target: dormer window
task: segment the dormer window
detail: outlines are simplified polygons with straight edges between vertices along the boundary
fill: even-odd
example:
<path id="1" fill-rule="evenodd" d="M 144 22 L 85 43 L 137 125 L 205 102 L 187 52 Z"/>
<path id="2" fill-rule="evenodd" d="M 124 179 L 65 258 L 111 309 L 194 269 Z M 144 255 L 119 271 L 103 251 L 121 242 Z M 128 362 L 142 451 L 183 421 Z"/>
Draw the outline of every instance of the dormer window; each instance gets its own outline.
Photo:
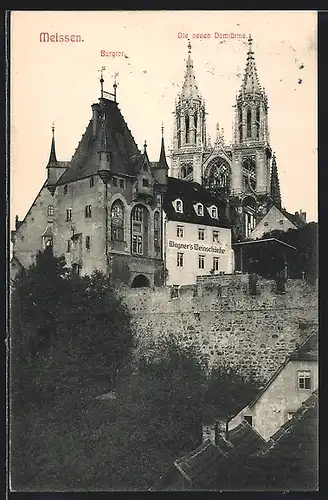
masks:
<path id="1" fill-rule="evenodd" d="M 175 209 L 177 213 L 183 213 L 183 202 L 179 199 L 175 201 L 174 206 L 175 204 Z"/>
<path id="2" fill-rule="evenodd" d="M 142 182 L 143 182 L 143 187 L 149 187 L 149 180 L 144 178 Z"/>
<path id="3" fill-rule="evenodd" d="M 218 208 L 215 206 L 211 206 L 209 209 L 209 210 L 211 217 L 217 219 L 218 217 Z"/>
<path id="4" fill-rule="evenodd" d="M 198 216 L 204 216 L 204 208 L 202 204 L 200 203 L 199 202 L 196 206 L 196 212 Z"/>

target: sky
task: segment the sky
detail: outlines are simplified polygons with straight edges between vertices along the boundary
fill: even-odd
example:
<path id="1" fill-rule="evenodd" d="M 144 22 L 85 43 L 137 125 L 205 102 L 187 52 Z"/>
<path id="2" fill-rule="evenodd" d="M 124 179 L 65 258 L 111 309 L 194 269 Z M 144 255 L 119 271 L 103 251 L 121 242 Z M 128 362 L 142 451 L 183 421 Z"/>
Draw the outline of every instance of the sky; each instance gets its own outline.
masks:
<path id="1" fill-rule="evenodd" d="M 46 167 L 50 150 L 52 122 L 55 124 L 57 160 L 70 160 L 91 118 L 91 105 L 100 98 L 99 69 L 104 66 L 104 89 L 112 93 L 113 75 L 118 72 L 117 102 L 140 150 L 146 139 L 148 155 L 151 161 L 157 160 L 160 152 L 161 126 L 163 121 L 167 157 L 172 141 L 174 101 L 182 86 L 188 49 L 188 38 L 180 38 L 179 33 L 188 34 L 192 45 L 192 55 L 198 87 L 206 103 L 207 113 L 207 132 L 215 139 L 216 122 L 223 128 L 227 144 L 231 141 L 236 93 L 240 87 L 246 61 L 248 33 L 252 34 L 255 57 L 260 83 L 266 90 L 269 106 L 269 129 L 272 149 L 276 154 L 283 204 L 292 213 L 301 209 L 306 212 L 308 221 L 317 221 L 317 13 L 310 11 L 37 11 L 14 11 L 11 20 L 11 66 L 10 135 L 11 149 L 10 166 L 11 198 L 10 225 L 13 229 L 16 214 L 23 219 L 46 178 Z M 40 32 L 81 35 L 82 43 L 40 42 Z M 247 34 L 245 39 L 231 39 L 215 38 L 215 33 Z M 124 56 L 102 56 L 100 51 L 124 53 Z M 193 34 L 211 34 L 206 38 L 193 38 Z"/>

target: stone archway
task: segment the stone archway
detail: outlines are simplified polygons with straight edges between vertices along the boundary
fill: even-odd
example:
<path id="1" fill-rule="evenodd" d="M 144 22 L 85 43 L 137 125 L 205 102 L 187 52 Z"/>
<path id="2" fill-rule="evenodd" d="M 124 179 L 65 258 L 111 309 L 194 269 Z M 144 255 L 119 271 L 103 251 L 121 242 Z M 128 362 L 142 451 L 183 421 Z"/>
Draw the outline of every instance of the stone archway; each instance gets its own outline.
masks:
<path id="1" fill-rule="evenodd" d="M 145 275 L 141 274 L 139 274 L 133 279 L 132 283 L 131 288 L 148 287 L 150 286 L 150 284 L 149 280 Z"/>

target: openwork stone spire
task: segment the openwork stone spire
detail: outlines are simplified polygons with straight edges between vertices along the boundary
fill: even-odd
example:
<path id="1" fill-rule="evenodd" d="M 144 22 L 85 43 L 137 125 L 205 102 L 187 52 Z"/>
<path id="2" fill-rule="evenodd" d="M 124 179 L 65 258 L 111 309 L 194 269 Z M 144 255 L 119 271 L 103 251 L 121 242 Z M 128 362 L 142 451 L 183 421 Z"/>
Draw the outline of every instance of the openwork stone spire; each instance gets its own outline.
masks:
<path id="1" fill-rule="evenodd" d="M 51 147 L 48 164 L 47 163 L 47 168 L 54 167 L 56 167 L 57 166 L 57 162 L 55 144 L 55 138 L 54 134 L 55 130 L 54 123 L 52 125 L 52 136 Z"/>
<path id="2" fill-rule="evenodd" d="M 252 43 L 253 41 L 251 35 L 249 35 L 248 43 L 249 47 L 247 55 L 247 60 L 243 79 L 241 91 L 243 93 L 248 93 L 261 92 L 262 90 L 259 82 L 256 65 L 254 55 L 252 48 Z"/>
<path id="3" fill-rule="evenodd" d="M 188 55 L 185 74 L 184 79 L 181 95 L 181 99 L 200 99 L 200 94 L 196 82 L 193 64 L 191 57 L 191 44 L 189 40 L 188 47 Z"/>

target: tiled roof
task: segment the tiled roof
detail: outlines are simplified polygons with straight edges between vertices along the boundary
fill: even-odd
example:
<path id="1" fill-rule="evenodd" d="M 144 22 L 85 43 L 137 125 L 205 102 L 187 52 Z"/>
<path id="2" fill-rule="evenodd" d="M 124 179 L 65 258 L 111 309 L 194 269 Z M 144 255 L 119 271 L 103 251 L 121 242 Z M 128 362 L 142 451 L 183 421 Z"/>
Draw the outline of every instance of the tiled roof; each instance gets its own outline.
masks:
<path id="1" fill-rule="evenodd" d="M 207 438 L 201 445 L 191 452 L 180 459 L 175 461 L 174 464 L 187 480 L 191 481 L 195 485 L 200 486 L 209 484 L 211 478 L 219 469 L 227 459 L 227 455 L 223 450 L 216 446 Z"/>
<path id="2" fill-rule="evenodd" d="M 289 360 L 296 361 L 294 360 L 305 361 L 318 361 L 318 339 L 317 332 L 309 337 L 304 343 L 297 347 L 289 357 Z"/>
<path id="3" fill-rule="evenodd" d="M 169 177 L 168 182 L 167 190 L 164 196 L 164 210 L 168 219 L 179 222 L 188 222 L 203 225 L 222 227 L 231 227 L 225 213 L 226 206 L 225 201 L 212 196 L 206 189 L 196 182 L 191 182 Z M 173 205 L 174 200 L 180 198 L 183 202 L 183 213 L 177 213 Z M 200 201 L 204 206 L 204 216 L 198 216 L 193 206 Z M 207 209 L 213 205 L 218 208 L 218 219 L 212 218 Z"/>
<path id="4" fill-rule="evenodd" d="M 136 160 L 132 158 L 140 154 L 133 137 L 120 111 L 116 102 L 105 99 L 103 99 L 106 116 L 105 124 L 108 141 L 108 149 L 110 153 L 111 165 L 111 169 L 114 174 L 134 175 L 134 164 Z M 97 134 L 93 136 L 93 122 L 91 119 L 72 158 L 67 169 L 60 178 L 57 184 L 62 184 L 74 181 L 97 173 L 97 169 L 99 162 L 98 152 L 100 147 L 101 135 L 101 127 L 97 126 Z"/>
<path id="5" fill-rule="evenodd" d="M 248 455 L 260 449 L 264 446 L 266 442 L 262 436 L 245 420 L 236 427 L 229 432 L 229 441 L 233 444 L 236 453 L 240 456 Z"/>
<path id="6" fill-rule="evenodd" d="M 280 208 L 281 213 L 293 224 L 297 227 L 295 228 L 300 228 L 306 225 L 306 222 L 298 215 L 289 213 L 288 211 L 282 208 Z"/>

